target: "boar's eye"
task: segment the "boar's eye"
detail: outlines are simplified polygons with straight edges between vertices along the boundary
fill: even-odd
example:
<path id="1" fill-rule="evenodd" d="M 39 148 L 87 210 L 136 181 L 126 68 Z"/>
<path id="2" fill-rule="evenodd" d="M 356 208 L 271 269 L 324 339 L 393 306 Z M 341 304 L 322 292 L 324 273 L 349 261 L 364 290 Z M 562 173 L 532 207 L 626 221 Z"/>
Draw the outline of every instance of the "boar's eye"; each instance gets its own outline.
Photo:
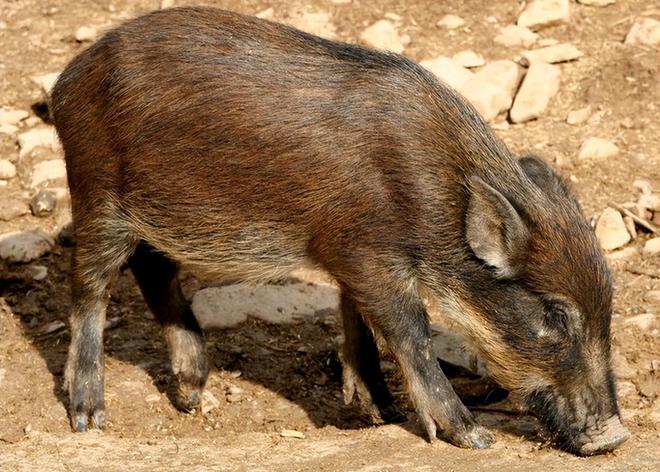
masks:
<path id="1" fill-rule="evenodd" d="M 547 329 L 550 329 L 560 333 L 565 336 L 571 336 L 575 334 L 578 327 L 579 321 L 576 311 L 563 302 L 553 300 L 551 301 L 546 301 L 544 305 L 544 324 Z"/>

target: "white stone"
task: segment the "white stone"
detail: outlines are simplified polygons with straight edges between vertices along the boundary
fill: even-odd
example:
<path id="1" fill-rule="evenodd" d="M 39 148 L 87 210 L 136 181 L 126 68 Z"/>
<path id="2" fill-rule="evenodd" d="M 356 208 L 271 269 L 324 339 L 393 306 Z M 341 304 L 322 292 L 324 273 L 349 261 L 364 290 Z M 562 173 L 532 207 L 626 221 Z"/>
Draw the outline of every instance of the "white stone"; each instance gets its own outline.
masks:
<path id="1" fill-rule="evenodd" d="M 13 135 L 18 131 L 18 127 L 14 125 L 7 123 L 0 123 L 0 134 Z"/>
<path id="2" fill-rule="evenodd" d="M 332 14 L 325 12 L 307 12 L 302 15 L 291 20 L 291 24 L 295 27 L 305 32 L 328 39 L 336 39 L 336 26 L 331 22 Z"/>
<path id="3" fill-rule="evenodd" d="M 619 148 L 613 143 L 605 139 L 596 137 L 586 139 L 580 149 L 578 155 L 578 160 L 600 160 L 614 157 L 619 154 Z"/>
<path id="4" fill-rule="evenodd" d="M 553 46 L 559 44 L 559 40 L 552 38 L 542 38 L 537 43 L 539 47 L 546 47 Z"/>
<path id="5" fill-rule="evenodd" d="M 344 5 L 349 4 L 353 1 L 351 0 L 332 0 L 332 3 L 338 5 Z"/>
<path id="6" fill-rule="evenodd" d="M 175 3 L 174 0 L 161 0 L 160 7 L 162 9 L 173 8 Z"/>
<path id="7" fill-rule="evenodd" d="M 633 316 L 624 320 L 624 325 L 631 327 L 636 327 L 643 331 L 647 331 L 655 325 L 656 317 L 653 313 L 645 313 L 639 315 Z"/>
<path id="8" fill-rule="evenodd" d="M 400 36 L 394 24 L 388 20 L 380 20 L 367 28 L 361 33 L 360 38 L 364 43 L 371 47 L 378 49 L 390 51 L 397 53 L 402 53 L 405 48 L 405 43 L 409 42 L 409 38 L 405 36 Z"/>
<path id="9" fill-rule="evenodd" d="M 0 125 L 18 125 L 22 121 L 28 118 L 29 114 L 27 111 L 18 109 L 6 108 L 2 107 L 4 108 L 0 108 Z"/>
<path id="10" fill-rule="evenodd" d="M 270 20 L 274 18 L 274 8 L 270 7 L 263 10 L 255 14 L 255 16 L 259 18 L 264 19 Z"/>
<path id="11" fill-rule="evenodd" d="M 612 252 L 606 255 L 607 261 L 627 261 L 632 259 L 638 255 L 638 250 L 633 247 L 627 247 L 622 249 Z"/>
<path id="12" fill-rule="evenodd" d="M 40 257 L 48 252 L 55 243 L 50 236 L 40 229 L 36 229 L 29 231 L 16 231 L 7 233 L 0 235 L 0 258 L 4 259 L 10 262 L 29 262 Z"/>
<path id="13" fill-rule="evenodd" d="M 660 302 L 660 290 L 649 290 L 645 295 L 644 299 L 649 302 Z"/>
<path id="14" fill-rule="evenodd" d="M 460 65 L 466 68 L 471 68 L 484 66 L 485 62 L 484 57 L 480 55 L 471 50 L 466 50 L 456 53 L 451 59 Z"/>
<path id="15" fill-rule="evenodd" d="M 472 72 L 458 64 L 450 58 L 441 56 L 435 59 L 422 61 L 420 65 L 424 67 L 436 75 L 441 80 L 456 90 L 460 90 L 463 85 L 475 75 Z"/>
<path id="16" fill-rule="evenodd" d="M 385 18 L 391 20 L 395 22 L 399 22 L 402 21 L 402 17 L 399 15 L 395 13 L 391 12 L 388 12 L 384 14 L 384 16 Z"/>
<path id="17" fill-rule="evenodd" d="M 48 274 L 48 270 L 46 266 L 38 265 L 31 265 L 26 268 L 27 270 L 35 281 L 40 281 L 46 279 Z"/>
<path id="18" fill-rule="evenodd" d="M 632 382 L 628 381 L 623 381 L 621 382 L 617 382 L 616 387 L 617 385 L 617 396 L 620 398 L 624 398 L 629 397 L 636 394 L 637 390 L 635 386 Z"/>
<path id="19" fill-rule="evenodd" d="M 647 210 L 653 211 L 655 212 L 660 211 L 660 195 L 652 194 L 642 194 L 639 199 L 637 205 L 640 208 Z"/>
<path id="20" fill-rule="evenodd" d="M 592 107 L 588 106 L 583 108 L 569 111 L 568 116 L 567 114 L 566 122 L 571 125 L 576 125 L 581 124 L 587 121 L 591 115 L 591 108 Z"/>
<path id="21" fill-rule="evenodd" d="M 660 21 L 651 18 L 639 17 L 635 22 L 631 28 L 625 39 L 625 44 L 636 45 L 654 46 L 660 44 Z"/>
<path id="22" fill-rule="evenodd" d="M 296 322 L 306 316 L 314 316 L 317 312 L 334 311 L 338 306 L 338 288 L 328 285 L 312 285 L 304 283 L 294 283 L 286 285 L 266 285 L 254 286 L 241 284 L 215 288 L 207 288 L 199 291 L 193 296 L 192 309 L 202 328 L 215 327 L 219 328 L 235 326 L 246 320 L 248 316 L 259 318 L 267 322 L 284 324 Z"/>
<path id="23" fill-rule="evenodd" d="M 447 14 L 439 20 L 435 26 L 444 27 L 448 29 L 455 29 L 460 27 L 465 24 L 465 20 L 459 16 L 451 14 Z"/>
<path id="24" fill-rule="evenodd" d="M 0 179 L 10 179 L 16 176 L 16 168 L 13 163 L 8 160 L 4 159 L 0 159 Z"/>
<path id="25" fill-rule="evenodd" d="M 643 254 L 646 256 L 651 256 L 656 255 L 660 253 L 660 237 L 656 237 L 648 240 L 645 244 L 643 250 Z"/>
<path id="26" fill-rule="evenodd" d="M 606 250 L 610 250 L 617 249 L 627 244 L 632 239 L 619 212 L 611 208 L 606 208 L 598 220 L 595 230 L 596 236 L 602 248 Z"/>
<path id="27" fill-rule="evenodd" d="M 517 91 L 524 74 L 522 69 L 514 62 L 509 60 L 499 60 L 490 63 L 477 71 L 476 76 L 487 78 L 490 82 L 499 86 L 506 92 L 508 96 L 512 99 Z"/>
<path id="28" fill-rule="evenodd" d="M 284 438 L 304 439 L 305 437 L 304 433 L 301 432 L 296 430 L 286 429 L 282 429 L 280 432 L 280 436 Z"/>
<path id="29" fill-rule="evenodd" d="M 494 38 L 495 43 L 508 47 L 521 47 L 530 48 L 537 40 L 538 34 L 534 33 L 528 28 L 516 25 L 510 25 L 501 29 L 500 34 Z"/>
<path id="30" fill-rule="evenodd" d="M 652 185 L 650 181 L 646 179 L 639 179 L 639 178 L 634 180 L 632 186 L 633 188 L 638 190 L 643 194 L 649 195 L 652 194 Z"/>
<path id="31" fill-rule="evenodd" d="M 53 159 L 40 162 L 35 165 L 32 172 L 31 187 L 36 188 L 41 184 L 48 181 L 66 178 L 66 167 L 63 159 Z"/>
<path id="32" fill-rule="evenodd" d="M 208 388 L 203 391 L 202 395 L 201 404 L 201 409 L 202 413 L 206 415 L 214 409 L 218 408 L 220 405 L 220 401 L 212 394 Z"/>
<path id="33" fill-rule="evenodd" d="M 507 110 L 511 107 L 512 102 L 511 98 L 502 87 L 492 82 L 489 78 L 482 76 L 478 76 L 473 78 L 463 85 L 460 91 L 478 111 L 486 121 L 490 121 L 495 118 L 498 114 Z"/>
<path id="34" fill-rule="evenodd" d="M 95 28 L 87 26 L 82 26 L 77 29 L 74 35 L 75 40 L 79 42 L 89 42 L 94 40 L 97 34 L 97 30 Z"/>
<path id="35" fill-rule="evenodd" d="M 56 72 L 46 74 L 37 76 L 30 77 L 35 84 L 39 86 L 41 90 L 45 95 L 49 96 L 54 85 L 59 77 L 60 73 Z"/>
<path id="36" fill-rule="evenodd" d="M 535 62 L 556 63 L 571 61 L 575 60 L 583 56 L 582 52 L 578 50 L 575 46 L 569 43 L 563 43 L 555 45 L 522 52 L 521 63 L 524 65 L 528 65 Z"/>
<path id="37" fill-rule="evenodd" d="M 53 127 L 45 127 L 34 128 L 18 135 L 19 153 L 19 159 L 27 155 L 34 149 L 38 147 L 47 147 L 55 151 L 59 146 L 59 142 L 56 131 Z"/>
<path id="38" fill-rule="evenodd" d="M 560 71 L 559 67 L 549 64 L 543 63 L 535 63 L 530 66 L 521 86 L 515 98 L 510 114 L 511 120 L 515 123 L 522 123 L 539 117 L 546 109 L 550 101 L 559 90 L 560 82 Z"/>
<path id="39" fill-rule="evenodd" d="M 569 0 L 532 0 L 525 8 L 518 18 L 517 25 L 533 29 L 568 21 L 570 17 L 570 11 Z"/>
<path id="40" fill-rule="evenodd" d="M 616 0 L 576 0 L 581 4 L 591 6 L 596 6 L 601 7 L 613 4 L 615 4 Z"/>

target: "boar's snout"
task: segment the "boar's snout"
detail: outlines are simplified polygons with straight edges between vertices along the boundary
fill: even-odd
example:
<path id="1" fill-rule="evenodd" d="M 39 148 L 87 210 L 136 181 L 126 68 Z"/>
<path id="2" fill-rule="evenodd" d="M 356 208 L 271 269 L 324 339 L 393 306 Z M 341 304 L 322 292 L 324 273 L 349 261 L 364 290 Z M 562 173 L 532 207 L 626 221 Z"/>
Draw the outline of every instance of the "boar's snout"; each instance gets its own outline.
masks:
<path id="1" fill-rule="evenodd" d="M 618 416 L 614 415 L 600 424 L 587 429 L 579 438 L 579 442 L 576 446 L 576 452 L 581 455 L 586 456 L 609 452 L 615 449 L 630 438 L 630 434 L 626 427 L 622 424 Z"/>

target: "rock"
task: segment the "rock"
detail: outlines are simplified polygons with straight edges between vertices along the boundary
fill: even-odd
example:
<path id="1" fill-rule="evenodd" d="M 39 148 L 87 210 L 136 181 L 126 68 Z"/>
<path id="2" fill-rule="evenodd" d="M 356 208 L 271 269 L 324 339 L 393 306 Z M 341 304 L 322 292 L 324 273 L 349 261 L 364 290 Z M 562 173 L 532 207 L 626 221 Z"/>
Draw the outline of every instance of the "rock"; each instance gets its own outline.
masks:
<path id="1" fill-rule="evenodd" d="M 155 403 L 159 402 L 161 398 L 160 394 L 154 393 L 155 394 L 151 394 L 145 397 L 145 402 L 148 403 Z"/>
<path id="2" fill-rule="evenodd" d="M 651 239 L 647 240 L 643 248 L 643 252 L 644 256 L 652 256 L 656 255 L 660 253 L 660 237 L 656 237 Z"/>
<path id="3" fill-rule="evenodd" d="M 624 216 L 623 218 L 625 226 L 633 240 L 636 239 L 637 235 L 636 226 L 634 221 L 632 217 L 628 216 Z"/>
<path id="4" fill-rule="evenodd" d="M 39 86 L 41 90 L 46 96 L 50 96 L 50 93 L 53 87 L 59 76 L 59 72 L 50 73 L 31 77 L 31 79 L 35 84 Z"/>
<path id="5" fill-rule="evenodd" d="M 516 92 L 524 75 L 521 68 L 514 62 L 509 60 L 499 60 L 490 63 L 478 71 L 476 76 L 487 78 L 490 82 L 499 86 L 503 89 L 510 99 L 513 99 Z"/>
<path id="6" fill-rule="evenodd" d="M 613 369 L 618 379 L 622 379 L 627 380 L 635 378 L 637 375 L 637 370 L 632 366 L 624 355 L 620 354 L 615 354 L 613 357 Z"/>
<path id="7" fill-rule="evenodd" d="M 201 409 L 202 413 L 206 415 L 207 414 L 214 409 L 218 408 L 220 405 L 220 401 L 212 394 L 208 388 L 202 392 Z"/>
<path id="8" fill-rule="evenodd" d="M 77 29 L 74 35 L 75 40 L 79 42 L 90 42 L 94 40 L 97 34 L 97 30 L 95 28 L 86 26 L 82 26 Z"/>
<path id="9" fill-rule="evenodd" d="M 646 210 L 649 210 L 655 212 L 660 212 L 660 195 L 652 194 L 641 194 L 636 207 Z"/>
<path id="10" fill-rule="evenodd" d="M 55 208 L 57 201 L 55 192 L 45 189 L 43 189 L 38 191 L 30 201 L 30 208 L 34 216 L 40 217 L 49 215 Z"/>
<path id="11" fill-rule="evenodd" d="M 301 16 L 291 20 L 292 25 L 297 28 L 308 33 L 328 39 L 336 39 L 336 28 L 331 21 L 332 15 L 326 12 L 313 12 L 315 13 L 306 12 Z"/>
<path id="12" fill-rule="evenodd" d="M 620 398 L 624 398 L 632 396 L 637 394 L 637 389 L 635 385 L 631 382 L 627 381 L 617 382 L 617 396 Z"/>
<path id="13" fill-rule="evenodd" d="M 432 60 L 427 60 L 420 62 L 420 65 L 427 69 L 448 85 L 456 90 L 460 91 L 464 84 L 472 78 L 473 78 L 474 74 L 451 59 L 447 57 L 441 56 Z"/>
<path id="14" fill-rule="evenodd" d="M 570 13 L 569 0 L 531 0 L 527 5 L 520 15 L 517 21 L 517 26 L 527 27 L 534 29 L 569 21 Z"/>
<path id="15" fill-rule="evenodd" d="M 485 63 L 484 58 L 480 55 L 471 50 L 466 50 L 458 53 L 453 56 L 452 60 L 463 67 L 467 68 L 482 67 Z"/>
<path id="16" fill-rule="evenodd" d="M 635 22 L 631 28 L 625 39 L 625 44 L 635 45 L 654 46 L 660 44 L 660 21 L 651 18 L 639 17 Z"/>
<path id="17" fill-rule="evenodd" d="M 17 109 L 2 107 L 4 108 L 0 108 L 0 125 L 18 125 L 22 121 L 28 118 L 30 114 L 26 111 Z"/>
<path id="18" fill-rule="evenodd" d="M 26 268 L 31 277 L 36 281 L 40 281 L 46 279 L 47 275 L 48 275 L 48 271 L 47 267 L 40 265 L 31 265 Z"/>
<path id="19" fill-rule="evenodd" d="M 407 43 L 409 43 L 409 37 L 405 36 L 399 36 L 398 32 L 394 24 L 388 20 L 379 20 L 364 30 L 360 35 L 360 39 L 369 46 L 378 49 L 390 51 L 397 53 L 402 53 Z"/>
<path id="20" fill-rule="evenodd" d="M 18 143 L 20 148 L 19 153 L 19 159 L 27 155 L 34 149 L 38 147 L 46 147 L 52 150 L 58 149 L 59 143 L 56 131 L 53 127 L 38 127 L 22 133 L 18 135 Z"/>
<path id="21" fill-rule="evenodd" d="M 465 20 L 459 16 L 451 14 L 447 14 L 439 20 L 436 24 L 436 26 L 446 28 L 450 30 L 458 28 L 465 24 Z"/>
<path id="22" fill-rule="evenodd" d="M 660 302 L 660 290 L 649 290 L 645 295 L 645 300 L 651 302 Z"/>
<path id="23" fill-rule="evenodd" d="M 280 436 L 285 438 L 289 438 L 304 439 L 305 437 L 304 433 L 303 433 L 299 431 L 287 429 L 282 429 L 280 433 Z"/>
<path id="24" fill-rule="evenodd" d="M 332 3 L 336 5 L 344 5 L 349 4 L 353 1 L 351 0 L 332 0 Z"/>
<path id="25" fill-rule="evenodd" d="M 0 159 L 0 179 L 10 179 L 16 176 L 16 168 L 13 163 L 8 160 L 4 159 Z"/>
<path id="26" fill-rule="evenodd" d="M 47 324 L 43 326 L 39 331 L 43 334 L 50 334 L 61 330 L 65 328 L 65 326 L 66 326 L 64 322 L 58 320 Z"/>
<path id="27" fill-rule="evenodd" d="M 539 117 L 546 109 L 552 97 L 558 92 L 560 83 L 560 69 L 556 66 L 544 63 L 532 63 L 515 98 L 510 115 L 511 120 L 515 123 L 522 123 Z"/>
<path id="28" fill-rule="evenodd" d="M 41 184 L 48 181 L 66 178 L 66 169 L 64 159 L 53 159 L 40 162 L 34 166 L 32 173 L 31 187 L 36 188 Z"/>
<path id="29" fill-rule="evenodd" d="M 511 107 L 512 99 L 503 88 L 492 82 L 488 77 L 478 76 L 473 78 L 463 85 L 460 91 L 478 111 L 486 121 L 491 121 L 500 113 L 506 111 Z"/>
<path id="30" fill-rule="evenodd" d="M 528 28 L 516 25 L 510 25 L 501 29 L 500 34 L 494 38 L 495 43 L 508 47 L 522 47 L 529 48 L 537 41 L 538 35 L 530 30 Z"/>
<path id="31" fill-rule="evenodd" d="M 624 320 L 624 325 L 630 327 L 635 327 L 643 331 L 647 331 L 652 328 L 655 324 L 656 318 L 654 314 L 650 313 L 646 313 L 634 316 L 633 316 Z"/>
<path id="32" fill-rule="evenodd" d="M 14 125 L 6 123 L 0 123 L 0 134 L 13 135 L 17 133 L 18 129 L 18 127 Z"/>
<path id="33" fill-rule="evenodd" d="M 521 56 L 521 64 L 527 66 L 532 63 L 536 62 L 557 63 L 571 61 L 575 60 L 583 56 L 582 52 L 578 50 L 575 46 L 569 43 L 562 43 L 555 45 L 522 52 Z"/>
<path id="34" fill-rule="evenodd" d="M 328 285 L 314 285 L 303 283 L 293 283 L 285 285 L 266 285 L 254 286 L 243 284 L 208 288 L 200 290 L 193 296 L 192 309 L 194 314 L 202 328 L 221 328 L 235 326 L 246 320 L 248 316 L 259 318 L 267 322 L 284 324 L 296 322 L 304 317 L 338 309 L 338 288 Z"/>
<path id="35" fill-rule="evenodd" d="M 174 0 L 161 0 L 160 7 L 161 9 L 165 9 L 174 7 Z"/>
<path id="36" fill-rule="evenodd" d="M 633 182 L 632 187 L 635 189 L 639 190 L 642 194 L 649 195 L 652 193 L 652 185 L 649 180 L 645 179 L 635 179 Z"/>
<path id="37" fill-rule="evenodd" d="M 121 321 L 121 317 L 111 317 L 106 320 L 104 324 L 104 330 L 111 330 L 116 328 L 120 325 Z"/>
<path id="38" fill-rule="evenodd" d="M 274 8 L 270 7 L 260 11 L 254 15 L 258 18 L 270 20 L 274 18 Z"/>
<path id="39" fill-rule="evenodd" d="M 619 148 L 612 142 L 602 138 L 592 137 L 585 140 L 580 149 L 578 155 L 578 160 L 600 160 L 614 157 L 619 154 Z"/>
<path id="40" fill-rule="evenodd" d="M 54 243 L 50 236 L 40 229 L 36 229 L 29 231 L 17 231 L 6 233 L 0 235 L 0 258 L 4 259 L 10 262 L 29 262 L 40 257 L 49 252 Z"/>
<path id="41" fill-rule="evenodd" d="M 591 6 L 596 6 L 601 7 L 613 4 L 615 4 L 616 0 L 576 0 L 581 4 Z"/>
<path id="42" fill-rule="evenodd" d="M 638 255 L 638 250 L 633 247 L 628 247 L 610 253 L 605 256 L 610 261 L 627 261 L 634 258 Z"/>
<path id="43" fill-rule="evenodd" d="M 5 221 L 10 221 L 20 216 L 28 214 L 30 210 L 28 204 L 21 199 L 9 197 L 7 198 L 3 198 L 2 204 L 0 206 L 0 220 Z"/>
<path id="44" fill-rule="evenodd" d="M 631 237 L 626 228 L 621 214 L 617 211 L 611 208 L 606 208 L 601 215 L 596 225 L 595 232 L 602 248 L 606 250 L 612 250 L 622 247 L 630 241 Z"/>
<path id="45" fill-rule="evenodd" d="M 567 116 L 566 122 L 571 125 L 576 125 L 581 124 L 587 121 L 591 115 L 591 108 L 592 107 L 588 106 L 583 108 L 570 111 Z"/>

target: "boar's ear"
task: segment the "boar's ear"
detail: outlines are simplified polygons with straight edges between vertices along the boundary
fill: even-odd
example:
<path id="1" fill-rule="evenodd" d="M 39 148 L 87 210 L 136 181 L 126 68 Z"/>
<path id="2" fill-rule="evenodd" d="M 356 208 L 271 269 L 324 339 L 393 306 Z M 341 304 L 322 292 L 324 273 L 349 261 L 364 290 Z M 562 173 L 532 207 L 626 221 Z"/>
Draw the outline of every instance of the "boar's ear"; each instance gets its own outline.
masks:
<path id="1" fill-rule="evenodd" d="M 527 155 L 520 158 L 518 161 L 525 174 L 541 189 L 547 193 L 558 193 L 561 195 L 567 196 L 571 194 L 569 187 L 566 183 L 545 160 L 533 155 Z"/>
<path id="2" fill-rule="evenodd" d="M 498 277 L 505 278 L 515 277 L 521 269 L 529 240 L 529 230 L 517 211 L 506 197 L 478 177 L 474 176 L 470 179 L 471 194 L 466 219 L 466 240 L 476 256 L 483 261 L 496 269 Z"/>

